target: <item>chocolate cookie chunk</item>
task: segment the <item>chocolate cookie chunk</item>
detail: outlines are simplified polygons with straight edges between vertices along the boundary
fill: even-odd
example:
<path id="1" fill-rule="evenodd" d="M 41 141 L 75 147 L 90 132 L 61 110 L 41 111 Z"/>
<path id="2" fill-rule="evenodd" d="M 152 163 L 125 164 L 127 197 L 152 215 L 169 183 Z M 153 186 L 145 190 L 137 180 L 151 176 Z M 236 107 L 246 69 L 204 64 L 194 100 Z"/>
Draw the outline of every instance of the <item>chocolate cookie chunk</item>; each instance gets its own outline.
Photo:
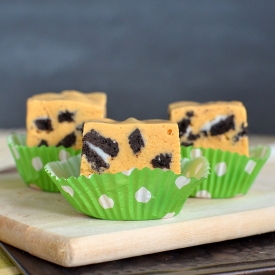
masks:
<path id="1" fill-rule="evenodd" d="M 82 155 L 85 155 L 87 160 L 90 164 L 92 169 L 93 169 L 99 173 L 101 173 L 110 166 L 108 162 L 109 161 L 109 157 L 113 157 L 112 158 L 116 157 L 119 151 L 118 143 L 116 141 L 109 138 L 106 138 L 101 135 L 96 131 L 92 129 L 84 135 L 83 139 Z"/>
<path id="2" fill-rule="evenodd" d="M 194 112 L 192 111 L 187 111 L 186 114 L 187 117 L 191 117 L 194 116 Z"/>
<path id="3" fill-rule="evenodd" d="M 117 142 L 116 141 L 109 138 L 106 138 L 100 135 L 99 133 L 92 129 L 92 130 L 86 133 L 82 139 L 83 143 L 88 142 L 95 146 L 96 147 L 100 148 L 101 150 L 112 157 L 116 157 L 119 151 L 119 147 Z"/>
<path id="4" fill-rule="evenodd" d="M 162 152 L 161 154 L 156 156 L 155 158 L 151 160 L 151 165 L 152 163 L 153 168 L 158 168 L 165 169 L 163 168 L 170 169 L 170 164 L 172 160 L 172 158 L 171 154 L 164 153 L 164 155 Z"/>
<path id="5" fill-rule="evenodd" d="M 67 110 L 65 111 L 63 113 L 63 111 L 58 114 L 58 121 L 59 123 L 66 122 L 74 122 L 74 113 L 70 112 Z"/>
<path id="6" fill-rule="evenodd" d="M 42 139 L 38 145 L 38 147 L 42 146 L 43 145 L 48 146 L 48 142 L 46 140 Z"/>
<path id="7" fill-rule="evenodd" d="M 90 148 L 88 144 L 84 142 L 83 145 L 82 150 L 82 154 L 86 156 L 87 160 L 90 164 L 92 168 L 93 169 L 99 173 L 103 172 L 104 170 L 109 168 L 109 164 L 103 160 L 103 158 L 98 155 L 95 151 Z"/>
<path id="8" fill-rule="evenodd" d="M 220 121 L 212 126 L 210 130 L 210 134 L 213 136 L 220 135 L 225 133 L 232 129 L 233 130 L 235 130 L 234 115 L 231 115 L 225 119 Z"/>
<path id="9" fill-rule="evenodd" d="M 183 142 L 181 142 L 181 145 L 186 147 L 191 146 L 193 146 L 193 143 Z"/>
<path id="10" fill-rule="evenodd" d="M 73 146 L 75 144 L 76 140 L 76 136 L 74 132 L 70 133 L 72 134 L 69 134 L 62 139 L 56 146 L 63 146 L 67 148 Z"/>
<path id="11" fill-rule="evenodd" d="M 240 140 L 240 138 L 241 138 L 248 135 L 248 128 L 244 126 L 244 122 L 241 127 L 242 127 L 242 130 L 239 132 L 233 137 L 233 141 L 236 142 Z"/>
<path id="12" fill-rule="evenodd" d="M 144 141 L 141 134 L 139 129 L 138 128 L 132 132 L 129 136 L 128 138 L 130 146 L 134 154 L 136 154 L 140 153 L 141 149 L 141 148 L 145 146 Z"/>
<path id="13" fill-rule="evenodd" d="M 178 121 L 179 133 L 179 137 L 181 137 L 186 133 L 187 129 L 190 124 L 190 122 L 191 122 L 189 118 L 186 118 L 182 119 L 179 123 Z"/>
<path id="14" fill-rule="evenodd" d="M 40 119 L 36 119 L 34 122 L 37 128 L 38 129 L 44 131 L 53 131 L 51 120 L 52 119 L 46 118 L 42 119 L 42 118 Z"/>
<path id="15" fill-rule="evenodd" d="M 187 138 L 188 140 L 193 141 L 198 140 L 196 139 L 200 138 L 200 134 L 194 134 L 191 132 L 190 132 Z"/>

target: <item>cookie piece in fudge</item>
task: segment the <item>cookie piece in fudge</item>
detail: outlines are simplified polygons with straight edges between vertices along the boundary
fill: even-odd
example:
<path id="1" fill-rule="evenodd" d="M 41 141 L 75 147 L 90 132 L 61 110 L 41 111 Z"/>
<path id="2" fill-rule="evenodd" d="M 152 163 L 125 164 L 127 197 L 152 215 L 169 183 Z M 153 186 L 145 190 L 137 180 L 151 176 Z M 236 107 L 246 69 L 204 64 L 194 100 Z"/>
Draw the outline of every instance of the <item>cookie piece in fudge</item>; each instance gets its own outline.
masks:
<path id="1" fill-rule="evenodd" d="M 136 168 L 141 169 L 145 167 L 153 168 L 169 169 L 178 175 L 180 172 L 180 148 L 179 133 L 177 124 L 166 120 L 148 120 L 140 121 L 133 118 L 130 118 L 121 122 L 109 120 L 97 120 L 84 123 L 83 142 L 80 174 L 88 176 L 93 173 L 114 173 L 126 171 L 132 168 Z"/>
<path id="2" fill-rule="evenodd" d="M 219 149 L 232 152 L 236 152 L 242 155 L 248 156 L 249 152 L 249 149 L 247 133 L 247 117 L 246 110 L 242 103 L 237 101 L 225 102 L 222 101 L 202 103 L 186 101 L 182 101 L 169 104 L 168 111 L 171 121 L 178 123 L 181 145 L 186 146 L 202 147 L 206 148 Z"/>
<path id="3" fill-rule="evenodd" d="M 106 93 L 97 92 L 84 94 L 77 91 L 71 91 L 64 91 L 60 93 L 47 93 L 35 95 L 31 97 L 27 100 L 27 116 L 26 120 L 27 134 L 26 144 L 29 146 L 39 146 L 43 145 L 50 146 L 59 146 L 72 147 L 76 149 L 82 149 L 82 135 L 84 122 L 93 119 L 100 119 L 105 117 L 106 113 Z"/>

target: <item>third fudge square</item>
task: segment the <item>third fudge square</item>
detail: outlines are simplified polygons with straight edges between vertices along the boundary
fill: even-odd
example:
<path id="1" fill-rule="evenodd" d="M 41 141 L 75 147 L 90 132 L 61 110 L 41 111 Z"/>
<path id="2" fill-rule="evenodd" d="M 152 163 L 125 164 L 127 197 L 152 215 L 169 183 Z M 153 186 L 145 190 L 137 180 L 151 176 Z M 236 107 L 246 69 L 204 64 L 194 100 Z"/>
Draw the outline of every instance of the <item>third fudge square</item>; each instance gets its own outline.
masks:
<path id="1" fill-rule="evenodd" d="M 219 149 L 226 151 L 234 152 L 248 156 L 249 152 L 249 149 L 247 133 L 247 117 L 246 110 L 242 103 L 237 101 L 226 102 L 222 101 L 201 103 L 185 101 L 170 103 L 168 109 L 170 120 L 178 123 L 181 145 L 186 146 L 202 147 L 206 148 Z"/>
<path id="2" fill-rule="evenodd" d="M 156 168 L 169 169 L 178 175 L 180 172 L 180 148 L 179 133 L 177 124 L 166 120 L 148 120 L 140 121 L 134 118 L 130 118 L 121 122 L 110 120 L 97 120 L 84 123 L 83 142 L 81 163 L 80 174 L 87 176 L 94 173 L 114 173 L 126 171 L 135 168 L 141 169 L 145 167 L 152 169 Z"/>

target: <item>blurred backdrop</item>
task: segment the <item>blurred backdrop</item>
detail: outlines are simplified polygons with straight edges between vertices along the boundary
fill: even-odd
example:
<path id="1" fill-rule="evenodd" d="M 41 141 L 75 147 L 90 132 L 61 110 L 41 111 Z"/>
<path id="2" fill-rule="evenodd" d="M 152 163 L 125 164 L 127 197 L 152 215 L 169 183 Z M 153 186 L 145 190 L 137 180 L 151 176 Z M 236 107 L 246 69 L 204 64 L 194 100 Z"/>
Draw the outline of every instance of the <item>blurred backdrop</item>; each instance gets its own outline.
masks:
<path id="1" fill-rule="evenodd" d="M 0 86 L 1 90 L 0 111 L 0 128 L 25 127 L 26 99 L 34 94 L 48 92 L 58 92 L 65 89 L 75 89 L 83 92 L 104 91 L 108 96 L 108 117 L 121 120 L 131 117 L 140 119 L 157 118 L 167 119 L 167 105 L 171 102 L 182 100 L 206 101 L 217 100 L 241 100 L 247 107 L 250 133 L 263 134 L 275 134 L 275 1 L 269 0 L 227 0 L 190 1 L 178 0 L 146 0 L 132 1 L 128 0 L 46 1 L 0 1 Z"/>

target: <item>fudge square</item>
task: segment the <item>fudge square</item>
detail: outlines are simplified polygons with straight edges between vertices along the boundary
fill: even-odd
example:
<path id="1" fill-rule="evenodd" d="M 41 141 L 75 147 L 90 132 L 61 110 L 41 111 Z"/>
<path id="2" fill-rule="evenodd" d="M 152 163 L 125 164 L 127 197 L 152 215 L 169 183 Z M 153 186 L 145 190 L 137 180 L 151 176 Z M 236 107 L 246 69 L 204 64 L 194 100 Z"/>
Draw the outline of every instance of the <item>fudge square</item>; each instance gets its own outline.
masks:
<path id="1" fill-rule="evenodd" d="M 249 149 L 247 133 L 247 116 L 245 108 L 241 102 L 237 101 L 226 102 L 222 101 L 201 103 L 188 101 L 182 101 L 169 104 L 168 111 L 171 121 L 177 122 L 179 129 L 179 134 L 182 146 L 189 146 L 219 149 L 232 152 L 236 152 L 242 155 L 248 156 L 249 152 Z"/>
<path id="2" fill-rule="evenodd" d="M 27 100 L 27 112 L 26 123 L 27 133 L 26 144 L 31 147 L 44 145 L 49 146 L 57 146 L 72 147 L 76 149 L 82 149 L 82 135 L 84 122 L 93 119 L 103 119 L 106 115 L 106 102 L 107 98 L 105 93 L 100 92 L 96 92 L 84 94 L 73 90 L 67 91 L 67 90 L 60 93 L 47 93 L 35 95 L 31 97 Z"/>
<path id="3" fill-rule="evenodd" d="M 127 120 L 120 122 L 112 120 L 101 120 L 88 122 L 84 124 L 83 141 L 80 174 L 87 176 L 94 173 L 114 173 L 127 171 L 133 168 L 141 169 L 145 167 L 152 169 L 156 168 L 169 169 L 175 173 L 180 175 L 180 148 L 179 133 L 177 124 L 167 120 L 146 120 L 140 121 L 134 118 L 128 118 Z"/>

